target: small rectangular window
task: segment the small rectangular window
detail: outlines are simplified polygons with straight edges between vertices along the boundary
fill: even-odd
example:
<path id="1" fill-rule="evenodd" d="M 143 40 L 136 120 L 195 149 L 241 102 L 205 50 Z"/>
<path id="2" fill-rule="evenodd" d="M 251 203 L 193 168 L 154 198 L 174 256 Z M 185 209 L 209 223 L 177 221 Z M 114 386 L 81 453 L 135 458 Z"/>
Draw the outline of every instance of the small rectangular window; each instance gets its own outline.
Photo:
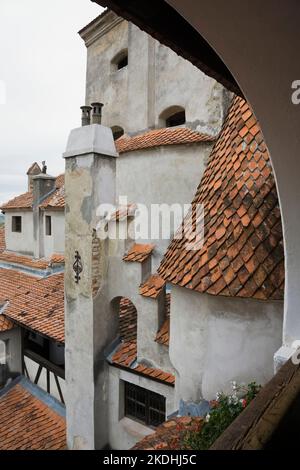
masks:
<path id="1" fill-rule="evenodd" d="M 45 231 L 47 236 L 51 236 L 52 234 L 52 220 L 51 216 L 45 216 Z"/>
<path id="2" fill-rule="evenodd" d="M 165 421 L 166 413 L 165 397 L 151 391 L 132 384 L 125 381 L 125 415 L 149 426 L 155 427 L 161 424 Z"/>
<path id="3" fill-rule="evenodd" d="M 20 216 L 13 216 L 12 219 L 12 232 L 22 233 L 22 217 Z"/>

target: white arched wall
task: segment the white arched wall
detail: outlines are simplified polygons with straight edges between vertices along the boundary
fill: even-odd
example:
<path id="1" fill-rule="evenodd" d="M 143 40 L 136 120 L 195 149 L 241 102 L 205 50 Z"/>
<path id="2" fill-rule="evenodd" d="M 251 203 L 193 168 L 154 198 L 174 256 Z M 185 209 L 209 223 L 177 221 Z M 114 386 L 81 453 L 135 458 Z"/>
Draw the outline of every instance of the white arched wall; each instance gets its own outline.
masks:
<path id="1" fill-rule="evenodd" d="M 300 106 L 292 103 L 292 82 L 300 78 L 300 62 L 299 58 L 300 42 L 300 1 L 294 0 L 283 2 L 279 0 L 226 0 L 197 0 L 166 0 L 174 8 L 201 34 L 220 56 L 236 80 L 253 109 L 260 122 L 270 153 L 276 179 L 282 212 L 285 247 L 286 279 L 283 343 L 290 347 L 295 339 L 300 339 L 300 124 Z"/>

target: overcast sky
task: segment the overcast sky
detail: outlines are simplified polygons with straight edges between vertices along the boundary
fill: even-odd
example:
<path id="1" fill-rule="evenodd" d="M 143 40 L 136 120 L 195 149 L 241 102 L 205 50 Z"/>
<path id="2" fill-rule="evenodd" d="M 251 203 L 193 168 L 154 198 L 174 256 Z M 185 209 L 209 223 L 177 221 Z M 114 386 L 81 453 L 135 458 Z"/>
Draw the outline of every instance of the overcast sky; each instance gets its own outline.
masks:
<path id="1" fill-rule="evenodd" d="M 62 156 L 70 130 L 80 125 L 80 106 L 84 103 L 85 89 L 86 49 L 84 43 L 77 33 L 83 27 L 103 11 L 98 5 L 87 0 L 0 0 L 0 204 L 14 196 L 26 191 L 27 178 L 26 171 L 32 162 L 46 160 L 49 174 L 56 175 L 64 171 L 64 163 Z"/>

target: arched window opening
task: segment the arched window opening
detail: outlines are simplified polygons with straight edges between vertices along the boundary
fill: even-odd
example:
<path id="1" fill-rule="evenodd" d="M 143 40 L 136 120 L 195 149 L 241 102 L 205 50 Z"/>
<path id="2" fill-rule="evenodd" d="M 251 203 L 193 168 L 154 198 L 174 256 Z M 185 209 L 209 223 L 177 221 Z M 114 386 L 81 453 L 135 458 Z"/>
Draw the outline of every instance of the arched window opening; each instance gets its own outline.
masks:
<path id="1" fill-rule="evenodd" d="M 113 59 L 111 63 L 112 65 L 112 70 L 115 71 L 120 70 L 128 66 L 128 51 L 126 50 L 122 50 L 124 51 L 119 52 Z"/>
<path id="2" fill-rule="evenodd" d="M 186 116 L 185 109 L 179 106 L 172 106 L 161 113 L 160 118 L 159 117 L 161 127 L 173 127 L 183 125 L 186 123 Z"/>
<path id="3" fill-rule="evenodd" d="M 122 127 L 118 126 L 114 126 L 111 128 L 113 135 L 113 137 L 115 141 L 120 138 L 120 137 L 124 135 L 124 129 Z"/>

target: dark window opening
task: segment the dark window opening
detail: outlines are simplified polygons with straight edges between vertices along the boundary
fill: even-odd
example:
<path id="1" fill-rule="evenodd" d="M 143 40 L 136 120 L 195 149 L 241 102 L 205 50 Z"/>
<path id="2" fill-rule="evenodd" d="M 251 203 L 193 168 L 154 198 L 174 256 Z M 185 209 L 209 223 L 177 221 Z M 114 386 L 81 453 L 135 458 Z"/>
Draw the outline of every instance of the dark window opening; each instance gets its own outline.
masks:
<path id="1" fill-rule="evenodd" d="M 52 220 L 51 216 L 45 216 L 45 232 L 47 236 L 51 236 L 52 234 Z"/>
<path id="2" fill-rule="evenodd" d="M 16 232 L 21 233 L 22 231 L 22 217 L 20 216 L 13 216 L 12 219 L 12 232 Z"/>
<path id="3" fill-rule="evenodd" d="M 23 343 L 25 354 L 28 351 L 36 354 L 42 358 L 64 369 L 64 349 L 63 345 L 58 344 L 53 341 L 46 338 L 34 332 L 28 330 L 24 330 Z"/>
<path id="4" fill-rule="evenodd" d="M 165 397 L 162 396 L 156 393 L 132 384 L 125 381 L 125 416 L 132 418 L 148 426 L 156 427 L 164 422 L 166 418 L 166 410 Z"/>
<path id="5" fill-rule="evenodd" d="M 124 135 L 124 129 L 118 126 L 115 126 L 110 129 L 112 129 L 113 137 L 115 141 L 120 138 L 120 137 Z"/>
<path id="6" fill-rule="evenodd" d="M 172 115 L 166 119 L 166 127 L 173 127 L 185 124 L 186 120 L 186 118 L 185 111 L 183 110 Z"/>
<path id="7" fill-rule="evenodd" d="M 117 64 L 117 69 L 119 70 L 127 66 L 128 64 L 128 57 L 127 55 L 123 57 L 122 57 Z"/>

